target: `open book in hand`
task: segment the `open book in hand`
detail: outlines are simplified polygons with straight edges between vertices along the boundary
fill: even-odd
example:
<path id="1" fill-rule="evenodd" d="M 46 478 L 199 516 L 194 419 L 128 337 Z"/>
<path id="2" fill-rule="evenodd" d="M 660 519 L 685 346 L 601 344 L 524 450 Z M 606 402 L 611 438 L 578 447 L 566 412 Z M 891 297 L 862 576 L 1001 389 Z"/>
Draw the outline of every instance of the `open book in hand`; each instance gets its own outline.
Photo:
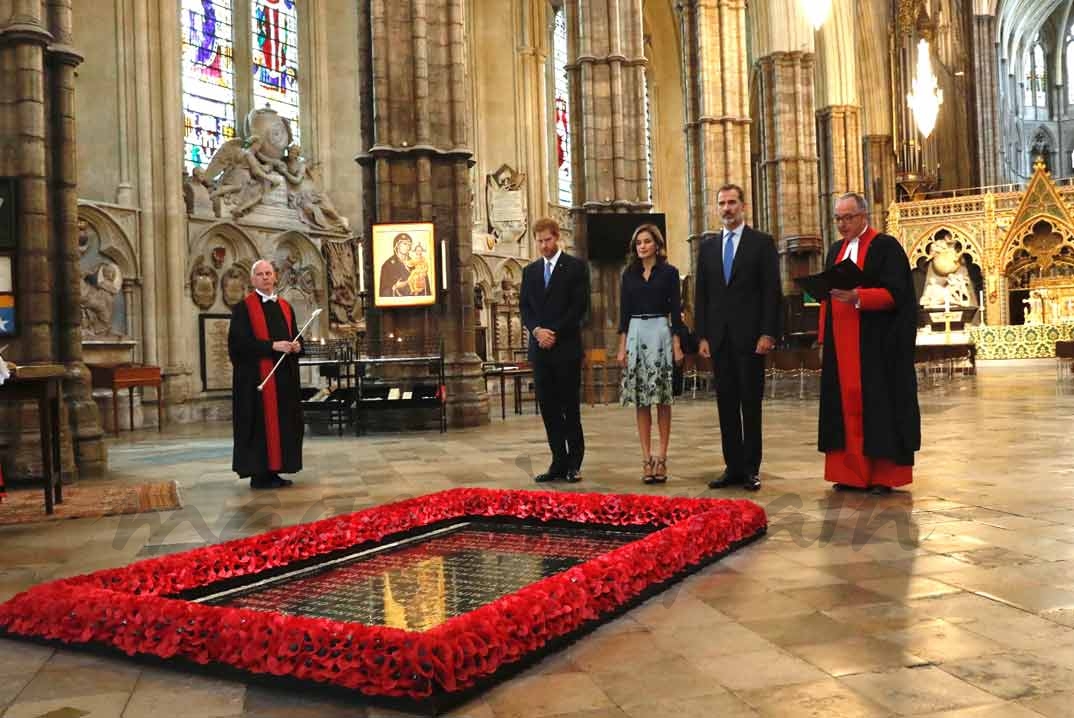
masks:
<path id="1" fill-rule="evenodd" d="M 817 274 L 795 278 L 795 283 L 804 291 L 818 300 L 826 300 L 832 289 L 849 290 L 861 286 L 864 280 L 864 276 L 861 270 L 853 260 L 845 259 L 826 271 Z"/>

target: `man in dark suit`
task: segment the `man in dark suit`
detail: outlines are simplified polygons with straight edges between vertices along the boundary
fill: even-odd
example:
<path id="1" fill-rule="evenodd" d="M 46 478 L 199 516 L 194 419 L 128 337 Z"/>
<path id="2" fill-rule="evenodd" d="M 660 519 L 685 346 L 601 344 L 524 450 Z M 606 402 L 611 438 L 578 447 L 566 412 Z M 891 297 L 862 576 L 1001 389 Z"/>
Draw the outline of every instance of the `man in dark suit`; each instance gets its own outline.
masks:
<path id="1" fill-rule="evenodd" d="M 578 481 L 585 448 L 580 416 L 581 362 L 582 358 L 581 327 L 587 306 L 589 292 L 588 269 L 584 262 L 564 253 L 558 245 L 560 230 L 556 220 L 545 218 L 534 223 L 534 236 L 541 257 L 524 268 L 520 293 L 521 318 L 529 334 L 528 355 L 533 368 L 537 397 L 553 459 L 547 471 L 534 478 L 538 482 L 563 480 L 574 483 Z"/>
<path id="2" fill-rule="evenodd" d="M 729 184 L 719 188 L 717 199 L 724 230 L 721 237 L 714 237 L 702 242 L 697 264 L 696 289 L 696 329 L 701 357 L 712 357 L 716 376 L 717 399 L 725 472 L 708 484 L 711 489 L 740 484 L 751 492 L 760 489 L 759 470 L 762 452 L 762 417 L 761 406 L 764 388 L 764 356 L 775 347 L 779 329 L 782 294 L 777 250 L 772 236 L 755 230 L 745 224 L 743 192 L 740 186 Z"/>

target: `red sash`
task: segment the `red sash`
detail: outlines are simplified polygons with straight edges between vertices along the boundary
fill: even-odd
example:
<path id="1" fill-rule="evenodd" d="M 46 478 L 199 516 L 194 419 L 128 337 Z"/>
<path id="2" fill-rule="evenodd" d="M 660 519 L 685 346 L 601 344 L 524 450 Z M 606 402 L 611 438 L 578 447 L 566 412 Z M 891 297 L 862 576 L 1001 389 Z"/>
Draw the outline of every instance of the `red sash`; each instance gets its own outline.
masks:
<path id="1" fill-rule="evenodd" d="M 274 374 L 266 383 L 261 393 L 263 405 L 269 471 L 279 471 L 282 466 L 282 453 L 280 439 L 276 378 Z M 260 295 L 255 292 L 247 295 L 245 302 L 255 338 L 261 341 L 272 341 L 269 333 Z M 295 332 L 292 308 L 284 299 L 278 298 L 278 303 L 292 336 Z M 262 381 L 268 376 L 276 362 L 276 358 L 261 358 L 259 362 L 260 377 Z"/>

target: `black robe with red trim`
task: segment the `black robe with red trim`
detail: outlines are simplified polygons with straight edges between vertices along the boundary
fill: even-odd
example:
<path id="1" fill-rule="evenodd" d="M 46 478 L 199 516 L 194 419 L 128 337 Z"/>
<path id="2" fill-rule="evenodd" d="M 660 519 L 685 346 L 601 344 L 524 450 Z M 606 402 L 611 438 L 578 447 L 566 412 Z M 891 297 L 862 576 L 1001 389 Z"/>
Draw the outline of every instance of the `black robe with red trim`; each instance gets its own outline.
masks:
<path id="1" fill-rule="evenodd" d="M 233 470 L 242 478 L 273 473 L 294 473 L 301 470 L 304 427 L 300 391 L 298 354 L 288 354 L 262 392 L 256 388 L 281 355 L 271 349 L 272 342 L 278 340 L 291 341 L 297 332 L 298 318 L 288 304 L 281 299 L 276 302 L 261 302 L 256 292 L 253 296 L 262 310 L 268 337 L 260 340 L 254 330 L 259 318 L 251 318 L 249 301 L 241 301 L 233 308 L 228 337 L 229 354 L 233 367 Z"/>
<path id="2" fill-rule="evenodd" d="M 914 359 L 917 316 L 917 303 L 908 259 L 897 239 L 887 234 L 877 234 L 871 241 L 865 259 L 863 288 L 885 288 L 894 299 L 895 307 L 890 311 L 862 312 L 860 320 L 860 362 L 861 370 L 864 452 L 867 457 L 889 459 L 897 465 L 912 466 L 921 443 L 920 420 Z M 846 443 L 835 341 L 823 341 L 823 364 L 820 401 L 818 447 L 821 452 L 845 449 Z M 841 239 L 831 246 L 825 268 L 833 266 L 844 245 Z M 827 338 L 833 336 L 831 312 L 825 312 L 823 334 Z"/>

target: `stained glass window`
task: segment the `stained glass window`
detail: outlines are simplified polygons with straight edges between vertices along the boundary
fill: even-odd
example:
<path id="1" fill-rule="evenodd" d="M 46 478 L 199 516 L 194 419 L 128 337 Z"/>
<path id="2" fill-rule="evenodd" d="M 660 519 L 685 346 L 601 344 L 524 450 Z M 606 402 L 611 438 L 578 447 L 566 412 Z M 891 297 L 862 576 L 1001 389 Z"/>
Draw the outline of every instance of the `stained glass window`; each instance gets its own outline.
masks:
<path id="1" fill-rule="evenodd" d="M 1026 107 L 1047 108 L 1047 71 L 1043 47 L 1038 40 L 1026 54 L 1024 62 L 1025 70 L 1024 103 Z"/>
<path id="2" fill-rule="evenodd" d="M 298 24 L 297 0 L 251 0 L 253 103 L 255 109 L 269 106 L 281 116 L 289 121 L 295 142 L 299 142 L 299 101 Z"/>
<path id="3" fill-rule="evenodd" d="M 554 14 L 553 31 L 553 114 L 555 134 L 555 159 L 557 171 L 557 200 L 559 204 L 568 207 L 572 205 L 572 181 L 571 164 L 569 83 L 566 69 L 568 52 L 566 14 L 563 9 L 557 9 Z"/>
<path id="4" fill-rule="evenodd" d="M 1047 108 L 1047 86 L 1048 76 L 1044 50 L 1039 41 L 1034 47 L 1034 72 L 1036 76 L 1035 99 L 1035 106 L 1039 108 Z"/>
<path id="5" fill-rule="evenodd" d="M 232 0 L 182 0 L 182 76 L 184 127 L 184 148 L 185 164 L 188 171 L 205 166 L 221 143 L 236 136 L 235 111 L 234 54 L 232 24 Z"/>
<path id="6" fill-rule="evenodd" d="M 1067 36 L 1065 47 L 1065 63 L 1066 77 L 1065 81 L 1067 89 L 1068 99 L 1068 104 L 1074 105 L 1074 32 L 1070 32 Z"/>

